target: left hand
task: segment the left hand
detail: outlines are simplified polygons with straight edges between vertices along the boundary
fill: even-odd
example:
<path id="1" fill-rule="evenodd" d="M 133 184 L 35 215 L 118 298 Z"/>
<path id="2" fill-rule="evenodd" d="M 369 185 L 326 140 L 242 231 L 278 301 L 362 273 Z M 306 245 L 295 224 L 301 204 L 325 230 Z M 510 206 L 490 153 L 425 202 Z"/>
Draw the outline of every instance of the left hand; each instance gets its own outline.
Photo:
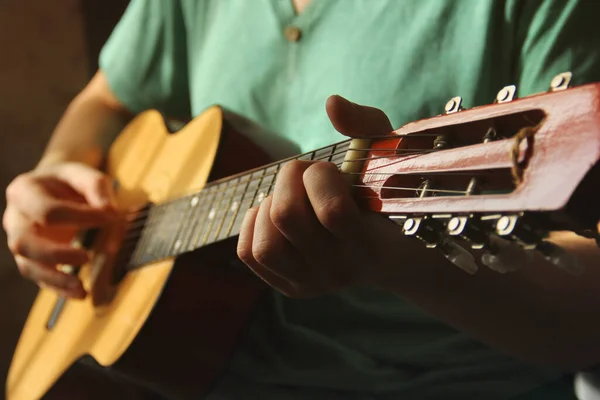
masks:
<path id="1" fill-rule="evenodd" d="M 356 284 L 369 284 L 384 280 L 393 271 L 392 267 L 397 264 L 397 253 L 402 237 L 401 228 L 380 215 L 360 209 L 352 197 L 350 188 L 334 164 L 326 162 L 304 161 L 294 161 L 286 164 L 278 174 L 273 194 L 263 200 L 259 207 L 251 208 L 245 216 L 240 233 L 237 252 L 241 260 L 256 274 L 275 289 L 290 297 L 310 297 L 337 291 Z M 333 126 L 342 134 L 352 137 L 389 134 L 393 129 L 389 120 L 381 110 L 357 105 L 337 96 L 328 98 L 326 109 Z"/>

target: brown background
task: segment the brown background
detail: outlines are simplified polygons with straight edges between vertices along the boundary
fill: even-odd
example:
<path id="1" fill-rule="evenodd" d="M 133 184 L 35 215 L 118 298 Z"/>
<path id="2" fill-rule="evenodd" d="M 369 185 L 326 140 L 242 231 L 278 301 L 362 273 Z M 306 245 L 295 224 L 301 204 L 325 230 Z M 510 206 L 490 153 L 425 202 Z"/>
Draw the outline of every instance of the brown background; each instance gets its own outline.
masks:
<path id="1" fill-rule="evenodd" d="M 39 158 L 52 130 L 68 103 L 85 84 L 97 67 L 97 54 L 126 5 L 127 0 L 98 1 L 94 0 L 0 0 L 0 190 L 0 208 L 3 212 L 5 205 L 4 191 L 7 184 L 18 174 L 32 168 Z M 4 394 L 4 382 L 10 361 L 18 336 L 36 292 L 36 287 L 19 277 L 13 260 L 6 246 L 6 237 L 2 230 L 0 237 L 0 392 Z"/>

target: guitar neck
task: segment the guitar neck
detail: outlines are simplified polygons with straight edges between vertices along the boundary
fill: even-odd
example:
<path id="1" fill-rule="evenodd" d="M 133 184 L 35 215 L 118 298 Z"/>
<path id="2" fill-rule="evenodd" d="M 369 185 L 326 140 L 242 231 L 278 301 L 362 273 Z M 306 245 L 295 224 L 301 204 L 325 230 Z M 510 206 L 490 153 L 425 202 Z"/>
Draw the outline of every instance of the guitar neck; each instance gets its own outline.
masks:
<path id="1" fill-rule="evenodd" d="M 137 245 L 128 263 L 128 267 L 136 267 L 167 258 L 180 255 L 238 235 L 244 215 L 251 208 L 259 205 L 263 199 L 273 193 L 276 178 L 284 163 L 295 160 L 315 160 L 333 162 L 339 167 L 343 161 L 350 144 L 350 139 L 323 148 L 276 162 L 260 168 L 209 183 L 200 191 L 162 204 L 152 205 L 141 211 L 139 217 L 134 226 L 138 225 L 138 233 L 133 229 L 128 236 L 138 236 Z"/>

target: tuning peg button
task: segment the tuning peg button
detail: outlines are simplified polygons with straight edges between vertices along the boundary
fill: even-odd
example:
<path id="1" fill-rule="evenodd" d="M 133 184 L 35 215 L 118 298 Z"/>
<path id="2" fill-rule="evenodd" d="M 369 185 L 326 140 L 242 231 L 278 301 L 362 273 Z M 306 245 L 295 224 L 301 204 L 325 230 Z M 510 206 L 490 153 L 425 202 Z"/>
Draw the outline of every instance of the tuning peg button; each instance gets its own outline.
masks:
<path id="1" fill-rule="evenodd" d="M 456 96 L 449 100 L 446 104 L 444 108 L 447 115 L 448 114 L 455 113 L 462 110 L 462 97 L 458 96 Z"/>
<path id="2" fill-rule="evenodd" d="M 515 85 L 511 85 L 505 87 L 499 91 L 496 97 L 496 102 L 499 103 L 503 103 L 512 101 L 514 99 L 516 92 L 516 87 Z"/>
<path id="3" fill-rule="evenodd" d="M 550 85 L 550 89 L 552 92 L 556 91 L 565 90 L 569 88 L 572 78 L 572 73 L 568 71 L 559 74 L 555 76 L 552 80 Z"/>
<path id="4" fill-rule="evenodd" d="M 428 248 L 435 248 L 440 244 L 442 226 L 436 223 L 432 220 L 426 220 L 421 217 L 415 217 L 413 218 L 407 218 L 403 226 L 404 234 L 408 236 L 414 236 L 422 240 Z"/>
<path id="5" fill-rule="evenodd" d="M 488 241 L 488 236 L 479 225 L 477 221 L 473 218 L 470 218 L 466 216 L 455 216 L 450 219 L 447 224 L 447 231 L 450 236 L 458 236 L 470 243 L 472 249 L 480 249 L 484 247 Z"/>
<path id="6" fill-rule="evenodd" d="M 531 229 L 531 227 L 522 221 L 522 218 L 518 215 L 504 215 L 499 218 L 496 223 L 496 233 L 500 236 L 504 236 L 511 237 L 519 241 L 526 249 L 534 249 L 540 241 L 539 235 Z"/>

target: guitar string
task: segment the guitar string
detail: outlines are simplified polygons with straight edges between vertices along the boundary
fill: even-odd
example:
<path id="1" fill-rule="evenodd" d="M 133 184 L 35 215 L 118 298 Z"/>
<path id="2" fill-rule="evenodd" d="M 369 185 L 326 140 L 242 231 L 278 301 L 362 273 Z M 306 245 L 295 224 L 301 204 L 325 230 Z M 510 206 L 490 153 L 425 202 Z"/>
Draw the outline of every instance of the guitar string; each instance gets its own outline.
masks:
<path id="1" fill-rule="evenodd" d="M 146 227 L 144 219 L 141 225 L 136 226 L 135 228 L 131 227 L 127 229 L 125 236 L 121 242 L 121 247 L 119 253 L 119 260 L 124 258 L 128 265 L 129 264 L 139 242 L 139 240 L 144 234 L 143 228 Z M 405 191 L 411 191 L 416 193 L 423 192 L 444 193 L 451 194 L 466 195 L 468 191 L 429 188 L 413 187 L 383 186 L 380 186 L 377 188 L 381 189 Z M 373 199 L 381 199 L 377 196 L 361 196 L 361 198 L 366 200 Z M 372 188 L 372 186 L 366 185 L 353 185 L 354 187 L 365 188 Z M 171 252 L 172 245 L 167 246 L 169 252 Z M 202 211 L 206 214 L 207 209 Z M 232 226 L 235 221 L 231 221 Z M 257 189 L 260 189 L 260 185 Z"/>
<path id="2" fill-rule="evenodd" d="M 357 148 L 353 149 L 347 148 L 338 152 L 335 152 L 336 147 L 341 147 L 341 145 L 351 142 L 352 138 L 348 140 L 331 145 L 300 156 L 292 157 L 288 159 L 282 160 L 272 165 L 276 167 L 277 171 L 267 176 L 278 175 L 280 165 L 288 161 L 299 160 L 304 156 L 310 155 L 311 160 L 319 161 L 326 159 L 332 160 L 334 156 L 352 151 L 367 151 L 394 152 L 394 154 L 389 156 L 379 156 L 353 159 L 340 162 L 335 164 L 338 168 L 346 162 L 359 162 L 385 158 L 388 159 L 395 157 L 406 159 L 407 156 L 414 155 L 420 155 L 438 151 L 443 151 L 443 149 L 396 149 Z M 399 190 L 420 192 L 434 192 L 459 194 L 466 195 L 467 191 L 436 189 L 417 187 L 380 186 L 379 189 Z M 136 214 L 134 221 L 142 222 L 141 227 L 146 227 L 147 217 L 153 208 L 163 206 L 184 200 L 188 200 L 186 196 L 176 200 L 156 206 L 145 206 L 141 212 L 138 210 L 132 214 Z M 439 137 L 439 134 L 413 134 L 409 136 L 389 135 L 364 138 L 367 139 L 375 139 L 377 138 L 394 140 L 412 137 Z M 138 232 L 139 226 L 132 230 L 130 226 L 126 232 L 126 238 L 122 243 L 132 240 L 131 233 L 140 233 L 132 237 L 137 241 L 142 235 L 143 229 Z M 217 187 L 221 184 L 225 184 L 223 188 L 217 189 L 215 195 L 219 193 L 227 188 L 227 182 L 232 182 L 226 178 L 226 180 L 221 182 L 210 182 Z M 316 155 L 319 151 L 331 149 L 331 153 L 316 158 Z M 343 174 L 380 175 L 384 175 L 387 173 L 346 173 L 342 172 Z M 396 161 L 383 165 L 377 167 L 381 168 L 398 163 Z M 520 141 L 515 141 L 513 148 L 513 153 L 520 143 Z M 365 185 L 354 185 L 354 187 L 370 188 L 373 186 Z M 241 195 L 241 199 L 248 193 L 245 190 Z M 261 184 L 255 190 L 257 194 L 262 185 Z M 364 197 L 365 199 L 372 198 L 378 199 L 380 197 Z M 237 183 L 232 192 L 235 193 L 237 189 Z M 216 198 L 216 197 L 211 200 L 211 206 Z M 273 181 L 269 185 L 269 191 L 272 186 Z M 265 176 L 260 177 L 262 183 Z M 251 201 L 254 202 L 256 194 Z M 191 196 L 198 196 L 198 193 Z M 513 154 L 513 164 L 515 163 Z M 270 167 L 266 166 L 263 170 Z M 375 183 L 381 181 L 372 181 Z M 398 155 L 399 152 L 404 154 Z"/>
<path id="3" fill-rule="evenodd" d="M 142 230 L 138 231 L 139 228 L 144 228 L 143 224 L 135 229 L 128 229 L 126 234 L 121 243 L 120 254 L 119 258 L 127 257 L 131 258 L 139 239 L 143 235 Z M 421 192 L 431 192 L 466 195 L 467 191 L 441 189 L 433 189 L 413 187 L 380 186 L 379 189 L 395 190 Z M 361 196 L 362 199 L 380 199 L 380 197 L 374 196 Z M 353 185 L 354 187 L 367 188 L 372 188 L 368 185 Z"/>
<path id="4" fill-rule="evenodd" d="M 352 149 L 348 148 L 318 157 L 312 158 L 317 152 L 331 148 L 334 149 L 344 144 L 350 143 L 353 139 L 349 139 L 329 146 L 300 156 L 296 156 L 271 164 L 274 166 L 279 166 L 286 162 L 297 160 L 301 160 L 301 157 L 312 154 L 311 159 L 305 161 L 319 161 L 333 158 L 335 156 L 346 153 L 350 151 L 372 151 L 385 152 L 387 151 L 396 153 L 401 152 L 406 152 L 397 158 L 404 157 L 411 155 L 418 155 L 442 151 L 444 149 L 417 149 L 377 148 L 358 148 Z M 386 138 L 392 140 L 423 137 L 438 137 L 438 134 L 409 134 L 407 135 L 394 135 L 376 136 L 365 139 Z M 367 161 L 377 159 L 388 159 L 398 155 L 394 154 L 389 156 L 383 156 L 360 158 L 344 161 L 335 164 L 338 168 L 345 162 L 356 162 Z M 126 214 L 132 214 L 142 218 L 148 215 L 149 209 L 145 212 L 138 210 L 129 212 Z M 340 172 L 343 174 L 377 175 L 382 173 L 367 172 L 361 173 L 352 173 Z M 166 205 L 176 201 L 181 200 L 188 196 L 179 199 L 153 206 L 158 207 Z M 202 191 L 213 185 L 225 182 L 210 182 Z M 391 163 L 379 166 L 376 168 L 383 168 L 394 164 Z M 262 175 L 262 178 L 268 177 L 272 175 L 277 175 L 277 171 L 274 174 Z M 198 193 L 189 196 L 198 195 Z M 268 168 L 268 165 L 263 168 Z M 392 175 L 395 173 L 388 173 Z"/>
<path id="5" fill-rule="evenodd" d="M 145 210 L 129 212 L 130 215 L 135 215 L 134 223 L 141 223 L 142 226 L 145 221 L 145 219 L 152 209 L 158 207 L 164 207 L 178 201 L 190 201 L 186 196 L 169 202 L 160 204 L 150 207 L 146 206 Z M 341 172 L 342 174 L 355 175 L 360 175 L 364 176 L 369 175 L 375 175 L 390 176 L 397 173 L 391 172 L 382 173 L 378 172 L 368 172 L 358 172 L 354 173 L 350 172 Z M 456 171 L 456 172 L 451 171 L 449 172 L 441 172 L 438 174 L 455 175 L 476 175 L 471 172 Z M 354 162 L 364 160 L 371 160 L 377 158 L 375 157 L 362 159 L 346 160 L 335 164 L 338 168 L 345 162 Z M 313 159 L 316 161 L 325 160 L 331 158 L 333 155 L 326 155 Z M 398 190 L 412 190 L 416 191 L 421 190 L 418 186 L 413 188 L 398 188 Z M 278 174 L 278 172 L 260 176 L 264 181 L 264 179 Z M 427 189 L 427 191 L 438 192 L 443 192 L 443 189 Z M 248 194 L 248 189 L 239 194 L 242 198 Z M 219 193 L 227 189 L 224 187 L 212 193 L 216 194 Z M 383 168 L 392 165 L 393 163 L 378 166 L 378 168 Z M 450 191 L 453 193 L 466 193 L 462 191 Z M 340 154 L 345 153 L 348 151 L 343 151 L 333 154 Z M 200 192 L 190 196 L 196 196 L 203 192 Z M 260 187 L 253 189 L 259 192 Z M 376 183 L 381 181 L 370 181 Z M 392 189 L 394 188 L 388 187 L 386 189 Z M 133 225 L 131 229 L 136 229 Z M 380 157 L 383 158 L 391 158 L 389 157 Z M 486 171 L 480 171 L 484 173 Z"/>
<path id="6" fill-rule="evenodd" d="M 401 149 L 393 148 L 387 149 L 383 148 L 356 148 L 352 149 L 348 148 L 335 152 L 335 148 L 351 141 L 351 138 L 349 140 L 324 148 L 325 151 L 331 148 L 332 152 L 316 158 L 315 155 L 320 149 L 302 156 L 311 155 L 311 160 L 317 161 L 331 159 L 337 155 L 344 154 L 350 151 L 363 151 L 394 152 L 394 154 L 389 156 L 381 156 L 344 160 L 335 164 L 338 168 L 345 162 L 356 162 L 384 158 L 388 159 L 395 157 L 406 159 L 406 156 L 413 155 L 419 155 L 439 151 L 443 151 L 443 149 Z M 130 225 L 125 236 L 124 240 L 138 239 L 140 235 L 136 236 L 131 234 L 136 232 L 139 228 L 146 226 L 147 217 L 153 208 L 164 206 L 179 201 L 188 200 L 187 196 L 173 201 L 150 207 L 146 207 L 143 211 L 132 212 L 136 217 L 132 220 L 136 223 Z M 451 190 L 443 189 L 412 187 L 399 187 L 378 187 L 381 189 L 411 191 L 420 192 L 433 192 L 459 194 L 465 195 L 466 191 Z M 351 173 L 341 172 L 342 174 L 363 175 L 394 175 L 394 173 L 379 173 L 375 172 Z M 301 159 L 297 156 L 274 164 L 278 168 L 287 161 L 297 160 Z M 411 137 L 430 136 L 440 136 L 431 134 L 415 134 Z M 277 175 L 278 171 L 271 174 L 261 176 L 261 182 L 266 177 Z M 215 191 L 215 195 L 226 189 L 227 181 L 225 181 L 225 187 Z M 357 187 L 369 188 L 373 186 L 365 185 L 351 185 Z M 391 165 L 397 162 L 393 162 L 377 167 L 382 168 Z M 245 191 L 240 194 L 241 198 L 245 197 L 248 193 Z M 385 136 L 385 138 L 394 139 L 398 139 L 398 137 Z M 262 186 L 262 184 L 254 190 L 258 193 Z M 404 152 L 406 153 L 398 156 L 397 152 Z M 198 193 L 190 196 L 196 196 L 200 193 Z M 233 189 L 234 194 L 237 187 Z M 373 197 L 362 197 L 366 199 Z M 381 181 L 371 181 L 374 183 Z"/>
<path id="7" fill-rule="evenodd" d="M 388 186 L 378 186 L 375 188 L 382 189 L 404 191 L 413 191 L 416 193 L 422 192 L 467 195 L 467 190 L 460 190 L 440 189 L 432 188 L 410 187 Z M 141 230 L 146 226 L 145 224 L 146 220 L 142 218 L 135 223 L 137 224 L 131 224 L 127 230 L 124 238 L 123 239 L 123 243 L 137 240 L 141 235 Z M 351 186 L 362 188 L 373 188 L 373 186 L 367 185 L 361 185 L 355 184 Z M 380 197 L 366 196 L 361 196 L 362 199 L 375 199 Z M 204 214 L 211 208 L 209 207 L 200 211 Z M 260 185 L 257 189 L 261 189 Z"/>
<path id="8" fill-rule="evenodd" d="M 425 149 L 386 149 L 364 148 L 359 149 L 349 149 L 343 150 L 330 154 L 320 156 L 310 160 L 303 160 L 296 158 L 279 162 L 279 166 L 287 161 L 299 160 L 302 161 L 320 161 L 330 159 L 337 155 L 344 154 L 350 151 L 389 151 L 391 152 L 406 151 L 406 154 L 402 154 L 399 158 L 411 155 L 419 155 L 433 152 L 441 150 Z M 397 155 L 395 154 L 388 156 L 382 156 L 344 160 L 335 164 L 338 168 L 345 162 L 357 162 L 378 159 L 387 159 Z M 272 174 L 261 175 L 262 178 L 269 177 L 273 175 L 277 175 L 277 172 Z M 130 211 L 129 214 L 139 214 L 140 211 Z M 377 167 L 381 168 L 392 165 L 392 163 L 383 165 Z M 215 184 L 212 182 L 203 189 L 204 190 Z M 156 205 L 154 207 L 169 204 L 169 202 Z M 367 172 L 362 174 L 365 175 L 378 174 Z M 178 198 L 180 199 L 173 200 L 173 202 L 183 199 L 184 198 Z M 193 196 L 199 194 L 200 192 L 189 196 Z M 340 172 L 343 174 L 348 174 L 344 172 Z M 269 168 L 266 167 L 262 169 Z"/>
<path id="9" fill-rule="evenodd" d="M 201 192 L 186 196 L 167 202 L 155 205 L 151 207 L 145 206 L 146 209 L 141 209 L 137 211 L 131 211 L 126 213 L 126 215 L 134 215 L 136 219 L 142 219 L 148 215 L 153 208 L 160 207 L 165 207 L 173 203 L 180 201 L 192 201 L 187 198 L 199 195 L 203 192 Z M 345 162 L 356 162 L 375 159 L 387 159 L 392 158 L 389 156 L 380 156 L 382 157 L 360 158 L 362 159 L 345 160 L 334 164 L 339 168 Z M 320 161 L 332 158 L 333 154 L 331 155 L 326 155 L 312 159 L 312 161 Z M 261 175 L 261 179 L 268 178 L 272 176 L 276 176 L 279 172 L 275 172 L 270 174 Z M 365 172 L 361 175 L 377 175 L 381 173 L 378 173 Z M 226 189 L 225 187 L 221 188 L 213 193 L 216 194 Z M 393 163 L 382 165 L 377 168 L 381 168 L 392 165 Z M 342 151 L 334 154 L 338 155 L 348 152 L 346 151 Z M 248 193 L 248 191 L 243 191 L 242 197 Z M 420 154 L 415 152 L 409 155 Z M 349 174 L 351 173 L 341 172 L 343 174 Z M 387 173 L 392 175 L 395 173 Z M 207 189 L 206 187 L 203 191 Z"/>

